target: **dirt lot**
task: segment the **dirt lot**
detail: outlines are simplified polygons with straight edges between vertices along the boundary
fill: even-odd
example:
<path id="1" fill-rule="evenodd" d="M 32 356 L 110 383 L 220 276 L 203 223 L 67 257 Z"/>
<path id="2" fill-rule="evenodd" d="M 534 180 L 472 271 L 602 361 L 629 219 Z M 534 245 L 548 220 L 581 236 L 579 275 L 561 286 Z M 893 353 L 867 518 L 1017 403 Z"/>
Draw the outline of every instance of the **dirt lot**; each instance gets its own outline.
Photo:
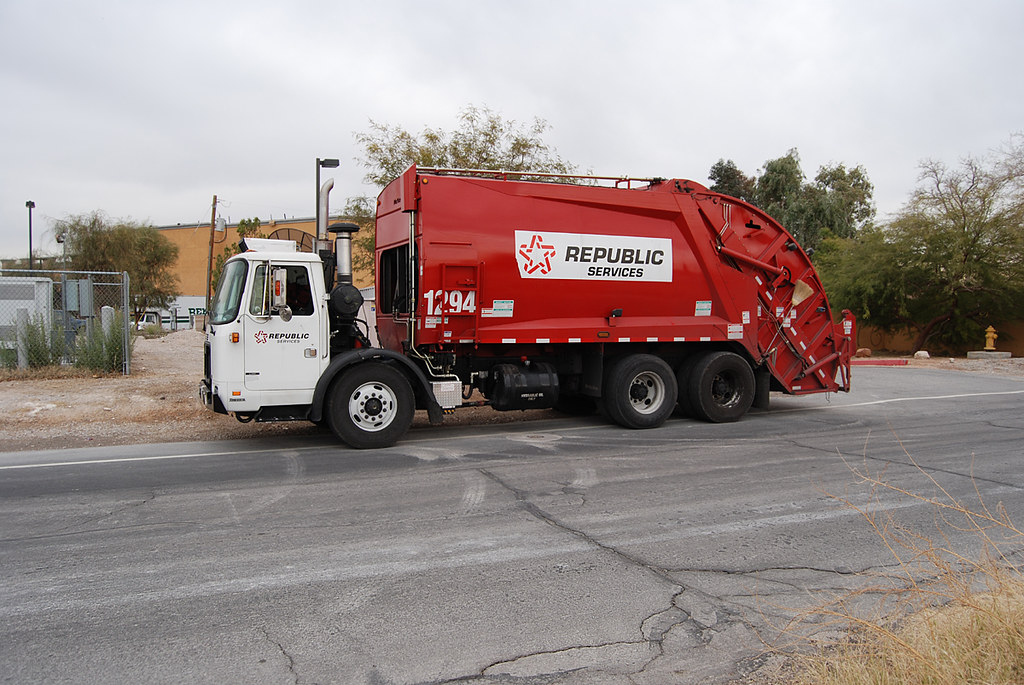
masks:
<path id="1" fill-rule="evenodd" d="M 185 329 L 160 338 L 137 338 L 133 352 L 131 377 L 117 376 L 34 379 L 16 379 L 0 376 L 0 419 L 3 423 L 1 451 L 11 451 L 164 442 L 238 439 L 272 435 L 315 435 L 322 430 L 307 421 L 269 424 L 238 422 L 234 417 L 215 414 L 205 409 L 198 400 L 198 387 L 203 371 L 203 333 Z M 498 423 L 554 416 L 554 411 L 497 412 L 485 407 L 467 409 L 445 419 L 446 423 Z M 427 425 L 426 413 L 418 411 L 413 425 Z"/>
<path id="2" fill-rule="evenodd" d="M 3 421 L 3 451 L 166 442 L 249 438 L 264 435 L 294 434 L 299 435 L 317 434 L 321 429 L 304 422 L 274 424 L 238 423 L 233 417 L 217 415 L 202 408 L 196 392 L 202 373 L 203 333 L 189 330 L 176 332 L 161 338 L 136 340 L 131 376 L 30 379 L 0 379 L 0 415 Z M 1024 358 L 1000 361 L 935 358 L 926 360 L 910 360 L 909 365 L 1024 377 Z M 487 408 L 462 410 L 447 418 L 445 423 L 496 423 L 554 416 L 552 411 L 495 412 Z M 426 424 L 425 412 L 417 412 L 416 424 Z"/>

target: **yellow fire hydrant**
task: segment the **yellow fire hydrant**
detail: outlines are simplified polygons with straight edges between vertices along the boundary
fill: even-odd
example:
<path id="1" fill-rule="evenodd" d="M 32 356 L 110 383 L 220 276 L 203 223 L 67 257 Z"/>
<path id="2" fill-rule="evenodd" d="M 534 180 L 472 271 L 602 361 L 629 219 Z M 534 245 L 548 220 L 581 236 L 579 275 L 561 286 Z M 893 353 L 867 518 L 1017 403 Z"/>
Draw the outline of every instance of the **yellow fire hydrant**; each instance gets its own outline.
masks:
<path id="1" fill-rule="evenodd" d="M 995 351 L 995 341 L 998 337 L 996 330 L 991 324 L 985 331 L 986 343 L 984 350 L 989 351 Z"/>

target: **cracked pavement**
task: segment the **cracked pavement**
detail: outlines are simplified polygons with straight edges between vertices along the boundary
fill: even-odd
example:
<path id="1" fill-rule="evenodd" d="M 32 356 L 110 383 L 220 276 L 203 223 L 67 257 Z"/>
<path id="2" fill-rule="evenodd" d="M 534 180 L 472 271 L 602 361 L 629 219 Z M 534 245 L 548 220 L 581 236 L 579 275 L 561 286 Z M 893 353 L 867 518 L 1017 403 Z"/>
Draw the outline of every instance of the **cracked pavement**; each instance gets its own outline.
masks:
<path id="1" fill-rule="evenodd" d="M 1024 506 L 1024 478 L 1019 469 L 1024 433 L 1024 381 L 924 369 L 858 369 L 853 395 L 836 397 L 775 398 L 772 410 L 753 413 L 735 425 L 710 425 L 676 418 L 657 431 L 628 431 L 588 419 L 548 420 L 524 424 L 415 430 L 394 449 L 354 453 L 319 437 L 231 443 L 187 443 L 0 455 L 0 671 L 9 682 L 58 682 L 513 683 L 731 683 L 766 663 L 769 647 L 789 648 L 808 635 L 832 635 L 835 628 L 811 615 L 797 624 L 793 618 L 833 597 L 893 580 L 894 561 L 851 504 L 895 517 L 926 532 L 935 528 L 934 512 L 910 498 L 866 489 L 849 467 L 866 468 L 915 491 L 934 492 L 928 474 L 964 501 L 1001 502 L 1017 521 Z M 877 594 L 861 597 L 869 608 Z"/>

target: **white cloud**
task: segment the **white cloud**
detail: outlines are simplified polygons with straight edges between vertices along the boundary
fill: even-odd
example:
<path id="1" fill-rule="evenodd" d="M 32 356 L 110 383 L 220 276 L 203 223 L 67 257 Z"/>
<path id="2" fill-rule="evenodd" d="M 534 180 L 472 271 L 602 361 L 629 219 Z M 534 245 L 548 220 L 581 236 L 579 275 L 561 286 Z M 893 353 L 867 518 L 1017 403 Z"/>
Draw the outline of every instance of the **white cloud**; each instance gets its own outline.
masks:
<path id="1" fill-rule="evenodd" d="M 366 130 L 369 119 L 410 128 L 452 127 L 461 106 L 486 105 L 519 122 L 541 117 L 553 126 L 547 137 L 563 156 L 597 173 L 679 176 L 701 181 L 718 158 L 732 159 L 748 173 L 796 146 L 809 177 L 824 163 L 866 166 L 881 212 L 897 210 L 915 184 L 918 160 L 932 156 L 949 162 L 996 147 L 1024 122 L 1024 98 L 1016 68 L 1024 4 L 984 0 L 966 7 L 954 2 L 779 2 L 730 0 L 710 3 L 657 0 L 629 7 L 609 0 L 504 3 L 457 0 L 422 2 L 182 2 L 160 5 L 122 0 L 93 4 L 9 0 L 0 7 L 0 151 L 0 257 L 21 256 L 27 249 L 25 200 L 36 200 L 36 246 L 57 249 L 46 235 L 51 220 L 95 209 L 161 224 L 208 219 L 210 197 L 216 192 L 231 218 L 313 214 L 313 158 L 338 156 L 334 202 L 373 191 L 362 184 L 353 132 Z"/>

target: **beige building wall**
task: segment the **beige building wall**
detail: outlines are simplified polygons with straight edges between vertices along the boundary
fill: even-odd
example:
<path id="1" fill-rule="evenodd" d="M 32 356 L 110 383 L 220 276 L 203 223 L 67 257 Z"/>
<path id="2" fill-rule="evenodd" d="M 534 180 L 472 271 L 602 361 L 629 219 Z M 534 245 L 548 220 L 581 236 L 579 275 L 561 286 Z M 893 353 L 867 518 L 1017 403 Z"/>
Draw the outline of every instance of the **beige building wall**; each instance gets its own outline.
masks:
<path id="1" fill-rule="evenodd" d="M 205 296 L 205 289 L 210 249 L 211 226 L 207 224 L 184 224 L 157 227 L 165 237 L 178 246 L 179 251 L 176 269 L 181 294 L 185 296 Z M 268 237 L 278 230 L 298 230 L 315 238 L 315 218 L 270 220 L 261 223 L 261 232 Z M 234 248 L 240 240 L 237 224 L 227 224 L 223 231 L 214 231 L 213 262 L 228 248 Z M 372 273 L 358 273 L 354 279 L 357 286 L 364 287 L 373 283 Z"/>

